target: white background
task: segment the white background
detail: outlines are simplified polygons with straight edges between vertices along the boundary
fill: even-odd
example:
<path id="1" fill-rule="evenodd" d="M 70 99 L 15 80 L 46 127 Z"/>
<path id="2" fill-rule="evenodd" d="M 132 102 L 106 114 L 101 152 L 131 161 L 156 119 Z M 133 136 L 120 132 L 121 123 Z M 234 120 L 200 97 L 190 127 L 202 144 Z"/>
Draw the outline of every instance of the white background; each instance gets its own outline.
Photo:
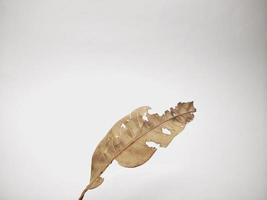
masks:
<path id="1" fill-rule="evenodd" d="M 77 199 L 82 189 L 89 181 L 89 169 L 91 157 L 97 144 L 116 121 L 137 107 L 148 104 L 157 112 L 161 112 L 180 101 L 189 101 L 194 100 L 197 111 L 195 118 L 167 149 L 160 149 L 147 164 L 134 169 L 119 167 L 115 161 L 104 174 L 105 182 L 98 188 L 88 192 L 85 199 L 94 200 L 112 199 L 123 200 L 257 200 L 267 199 L 267 39 L 267 2 L 258 0 L 194 0 L 139 0 L 135 1 L 123 0 L 63 0 L 0 0 L 0 200 L 62 200 Z"/>

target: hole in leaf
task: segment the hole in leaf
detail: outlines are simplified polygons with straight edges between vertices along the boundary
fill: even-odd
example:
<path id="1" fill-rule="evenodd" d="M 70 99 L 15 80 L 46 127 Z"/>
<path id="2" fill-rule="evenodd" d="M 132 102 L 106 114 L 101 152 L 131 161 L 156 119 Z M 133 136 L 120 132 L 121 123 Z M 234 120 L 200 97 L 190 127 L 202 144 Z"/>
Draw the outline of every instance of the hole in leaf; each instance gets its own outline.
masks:
<path id="1" fill-rule="evenodd" d="M 126 128 L 126 126 L 123 122 L 121 125 L 122 128 Z"/>
<path id="2" fill-rule="evenodd" d="M 144 113 L 143 117 L 141 118 L 145 121 L 148 121 L 147 114 L 148 113 Z"/>
<path id="3" fill-rule="evenodd" d="M 170 130 L 166 128 L 162 128 L 162 133 L 167 135 L 171 135 L 171 131 Z"/>
<path id="4" fill-rule="evenodd" d="M 156 149 L 160 147 L 160 144 L 154 143 L 156 142 L 148 141 L 147 140 L 146 145 L 149 147 L 156 148 Z"/>

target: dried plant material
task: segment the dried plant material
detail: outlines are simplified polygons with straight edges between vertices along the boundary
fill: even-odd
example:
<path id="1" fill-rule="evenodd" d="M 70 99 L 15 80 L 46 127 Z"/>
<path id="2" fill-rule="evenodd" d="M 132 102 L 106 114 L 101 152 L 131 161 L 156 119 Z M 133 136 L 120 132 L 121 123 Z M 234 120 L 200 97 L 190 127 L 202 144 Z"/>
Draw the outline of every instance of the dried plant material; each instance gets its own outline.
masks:
<path id="1" fill-rule="evenodd" d="M 92 157 L 91 172 L 91 176 L 90 181 L 80 196 L 79 200 L 83 199 L 84 195 L 87 191 L 95 188 L 102 184 L 104 179 L 100 176 L 110 164 L 115 160 L 123 167 L 133 168 L 141 165 L 150 159 L 152 155 L 156 152 L 157 148 L 153 147 L 148 143 L 155 143 L 162 147 L 167 147 L 174 137 L 180 133 L 184 128 L 186 124 L 192 120 L 194 116 L 193 114 L 196 110 L 193 105 L 192 101 L 187 103 L 178 103 L 176 107 L 166 111 L 161 117 L 157 113 L 153 114 L 149 114 L 148 111 L 151 107 L 146 106 L 138 108 L 133 111 L 128 115 L 124 117 L 116 123 L 98 145 Z"/>

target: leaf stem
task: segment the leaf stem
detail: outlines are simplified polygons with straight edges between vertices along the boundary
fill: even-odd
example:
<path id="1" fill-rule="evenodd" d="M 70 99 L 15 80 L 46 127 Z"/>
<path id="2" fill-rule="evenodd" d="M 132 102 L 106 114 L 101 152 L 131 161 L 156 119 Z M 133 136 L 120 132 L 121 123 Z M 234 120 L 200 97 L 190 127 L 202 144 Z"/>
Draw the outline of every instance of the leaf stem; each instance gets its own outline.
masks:
<path id="1" fill-rule="evenodd" d="M 78 200 L 82 200 L 85 194 L 89 189 L 89 185 L 88 184 L 82 192 Z"/>

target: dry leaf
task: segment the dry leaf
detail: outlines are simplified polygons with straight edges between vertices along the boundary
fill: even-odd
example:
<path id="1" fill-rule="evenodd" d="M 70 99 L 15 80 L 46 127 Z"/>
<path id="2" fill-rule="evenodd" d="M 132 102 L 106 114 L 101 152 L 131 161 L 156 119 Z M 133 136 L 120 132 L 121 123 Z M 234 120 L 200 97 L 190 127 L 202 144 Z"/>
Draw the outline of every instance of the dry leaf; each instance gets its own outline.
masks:
<path id="1" fill-rule="evenodd" d="M 193 105 L 193 101 L 187 103 L 178 103 L 176 107 L 166 111 L 161 117 L 157 114 L 149 114 L 148 111 L 151 107 L 146 106 L 138 108 L 133 111 L 128 115 L 124 117 L 116 123 L 98 145 L 92 157 L 91 172 L 91 176 L 90 181 L 80 196 L 79 200 L 82 200 L 86 191 L 98 187 L 104 180 L 101 175 L 114 159 L 122 166 L 130 168 L 140 166 L 150 159 L 152 155 L 156 152 L 157 148 L 148 146 L 146 142 L 153 142 L 160 145 L 160 147 L 167 147 L 174 137 L 183 130 L 187 122 L 190 122 L 194 116 L 193 114 L 196 110 Z"/>

